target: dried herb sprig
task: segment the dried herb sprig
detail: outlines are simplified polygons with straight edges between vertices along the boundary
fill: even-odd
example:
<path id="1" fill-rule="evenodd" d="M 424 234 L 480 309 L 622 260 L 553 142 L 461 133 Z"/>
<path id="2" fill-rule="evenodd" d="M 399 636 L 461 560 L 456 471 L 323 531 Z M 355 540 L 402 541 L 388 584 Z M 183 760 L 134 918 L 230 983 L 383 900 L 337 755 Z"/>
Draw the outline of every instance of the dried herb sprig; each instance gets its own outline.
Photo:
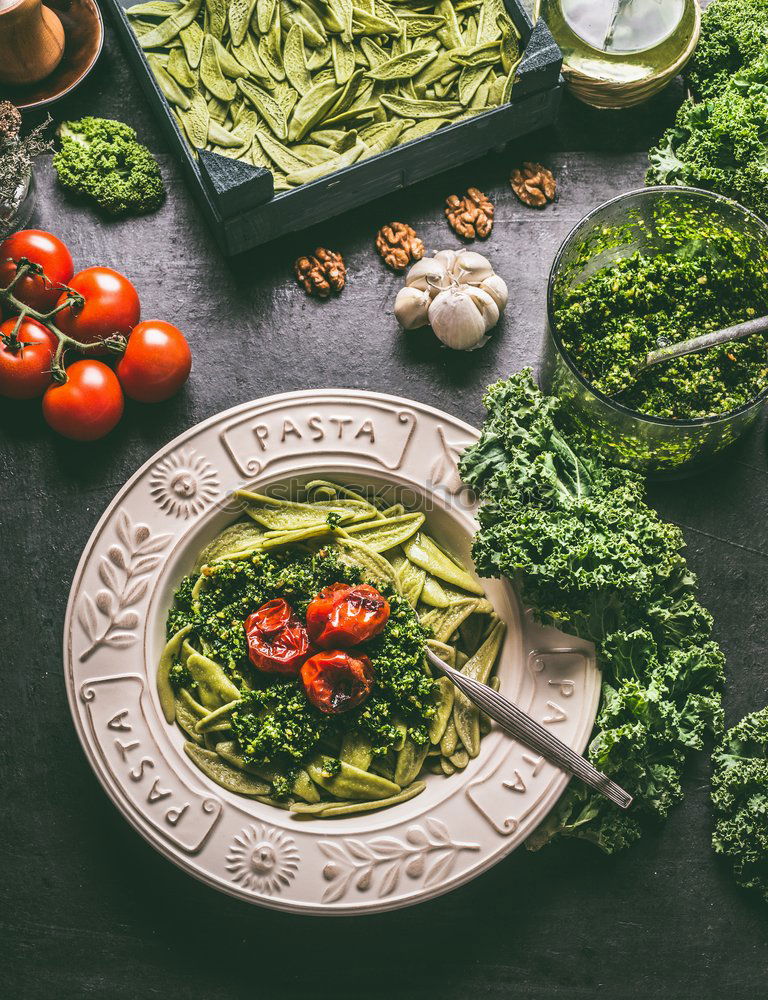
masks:
<path id="1" fill-rule="evenodd" d="M 20 135 L 20 122 L 18 110 L 9 102 L 3 100 L 0 104 L 0 225 L 13 217 L 21 199 L 24 182 L 36 157 L 52 149 L 52 141 L 45 136 L 51 122 L 50 116 L 24 136 Z"/>

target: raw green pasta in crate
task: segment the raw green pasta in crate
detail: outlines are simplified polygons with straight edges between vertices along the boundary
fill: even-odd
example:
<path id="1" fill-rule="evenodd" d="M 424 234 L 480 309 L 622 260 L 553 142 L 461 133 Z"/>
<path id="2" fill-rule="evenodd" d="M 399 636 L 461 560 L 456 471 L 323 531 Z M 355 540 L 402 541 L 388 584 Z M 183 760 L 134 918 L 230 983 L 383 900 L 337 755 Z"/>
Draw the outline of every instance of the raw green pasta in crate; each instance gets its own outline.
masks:
<path id="1" fill-rule="evenodd" d="M 180 582 L 167 622 L 167 643 L 158 664 L 157 685 L 164 717 L 184 731 L 186 755 L 208 778 L 233 793 L 320 818 L 385 808 L 421 793 L 424 773 L 451 775 L 477 756 L 488 722 L 442 677 L 432 678 L 424 654 L 428 641 L 444 659 L 482 682 L 497 685 L 495 670 L 505 630 L 477 583 L 457 559 L 427 534 L 424 515 L 323 480 L 314 480 L 289 501 L 246 490 L 236 494 L 243 502 L 243 517 L 223 530 L 200 553 L 194 571 Z M 348 653 L 369 659 L 373 676 L 365 699 L 334 713 L 310 699 L 303 672 L 265 673 L 250 655 L 248 617 L 276 601 L 288 604 L 297 624 L 309 619 L 308 608 L 332 587 L 372 589 L 388 608 L 384 625 Z"/>
<path id="2" fill-rule="evenodd" d="M 276 191 L 299 186 L 440 128 L 508 102 L 521 56 L 520 36 L 502 0 L 423 0 L 413 3 L 364 0 L 187 0 L 183 3 L 152 0 L 129 7 L 126 12 L 156 80 L 191 146 L 210 150 L 271 170 Z"/>

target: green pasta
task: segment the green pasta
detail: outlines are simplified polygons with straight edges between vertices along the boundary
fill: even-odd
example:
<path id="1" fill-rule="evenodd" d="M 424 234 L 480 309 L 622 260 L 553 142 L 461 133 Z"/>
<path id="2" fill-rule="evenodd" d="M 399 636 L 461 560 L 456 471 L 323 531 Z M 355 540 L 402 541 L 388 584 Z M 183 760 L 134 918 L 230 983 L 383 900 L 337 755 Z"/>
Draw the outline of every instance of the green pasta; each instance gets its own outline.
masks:
<path id="1" fill-rule="evenodd" d="M 368 496 L 319 478 L 308 483 L 288 500 L 242 489 L 236 494 L 243 504 L 242 518 L 225 528 L 200 551 L 193 573 L 180 582 L 167 622 L 168 640 L 158 664 L 157 689 L 164 716 L 184 733 L 184 749 L 191 762 L 211 780 L 233 793 L 313 818 L 340 816 L 396 805 L 423 791 L 423 773 L 450 775 L 464 768 L 477 753 L 488 723 L 443 677 L 433 678 L 424 656 L 426 641 L 451 665 L 486 683 L 498 685 L 494 675 L 504 630 L 474 577 L 426 531 L 425 516 L 383 496 Z M 263 673 L 250 661 L 244 621 L 267 601 L 283 599 L 301 623 L 314 596 L 333 583 L 354 587 L 364 583 L 378 589 L 388 604 L 389 616 L 379 633 L 348 651 L 351 656 L 366 655 L 371 662 L 373 681 L 367 698 L 341 714 L 326 714 L 308 699 L 299 674 Z"/>

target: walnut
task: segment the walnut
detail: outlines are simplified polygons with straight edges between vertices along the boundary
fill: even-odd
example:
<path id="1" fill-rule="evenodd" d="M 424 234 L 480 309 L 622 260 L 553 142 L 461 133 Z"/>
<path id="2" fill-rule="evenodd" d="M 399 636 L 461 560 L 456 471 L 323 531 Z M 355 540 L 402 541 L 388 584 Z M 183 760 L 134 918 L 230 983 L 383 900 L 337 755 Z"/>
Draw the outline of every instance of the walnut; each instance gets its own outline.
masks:
<path id="1" fill-rule="evenodd" d="M 556 181 L 552 172 L 541 164 L 526 161 L 521 168 L 513 170 L 509 180 L 512 189 L 520 201 L 532 207 L 543 207 L 548 203 L 554 201 L 556 196 Z"/>
<path id="2" fill-rule="evenodd" d="M 493 224 L 494 206 L 484 193 L 474 187 L 470 187 L 464 197 L 460 198 L 456 195 L 449 196 L 446 200 L 445 214 L 449 223 L 457 234 L 467 239 L 478 237 L 484 239 L 488 237 L 492 229 Z"/>
<path id="3" fill-rule="evenodd" d="M 410 225 L 399 222 L 391 222 L 380 229 L 376 237 L 376 246 L 386 265 L 396 271 L 402 271 L 412 263 L 421 259 L 424 253 L 424 245 Z"/>
<path id="4" fill-rule="evenodd" d="M 346 268 L 341 254 L 324 248 L 317 248 L 313 255 L 299 257 L 295 262 L 294 267 L 297 279 L 309 295 L 314 295 L 321 298 L 327 298 L 332 291 L 339 292 L 345 287 Z"/>

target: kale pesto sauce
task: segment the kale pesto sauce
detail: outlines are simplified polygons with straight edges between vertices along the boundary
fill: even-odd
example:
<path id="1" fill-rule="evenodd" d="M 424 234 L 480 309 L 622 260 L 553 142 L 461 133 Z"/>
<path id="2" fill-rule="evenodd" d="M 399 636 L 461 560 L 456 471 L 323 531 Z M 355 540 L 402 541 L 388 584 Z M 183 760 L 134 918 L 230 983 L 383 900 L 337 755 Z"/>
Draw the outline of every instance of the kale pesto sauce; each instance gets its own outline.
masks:
<path id="1" fill-rule="evenodd" d="M 696 239 L 689 220 L 679 220 L 677 235 L 687 240 L 671 240 L 676 249 L 654 255 L 640 250 L 603 268 L 567 292 L 556 309 L 555 318 L 563 346 L 589 384 L 627 406 L 643 414 L 666 419 L 689 419 L 725 414 L 747 404 L 768 385 L 768 339 L 763 333 L 654 366 L 633 385 L 629 373 L 650 351 L 768 313 L 768 266 L 751 256 L 748 240 L 727 226 Z"/>
<path id="2" fill-rule="evenodd" d="M 357 729 L 369 737 L 375 757 L 392 751 L 402 737 L 398 722 L 417 745 L 423 745 L 428 738 L 427 724 L 434 714 L 434 683 L 424 670 L 424 647 L 428 633 L 407 601 L 391 588 L 382 587 L 390 605 L 390 617 L 383 631 L 361 647 L 373 662 L 376 677 L 373 692 L 363 704 L 341 715 L 325 715 L 308 701 L 298 678 L 265 674 L 255 669 L 249 661 L 244 623 L 249 614 L 273 598 L 284 598 L 303 619 L 312 598 L 330 583 L 361 583 L 361 572 L 340 560 L 337 552 L 329 547 L 314 554 L 288 550 L 274 555 L 258 554 L 244 560 L 223 560 L 205 568 L 206 583 L 194 601 L 191 591 L 198 574 L 183 579 L 175 595 L 175 604 L 168 616 L 167 631 L 169 636 L 190 623 L 199 642 L 241 691 L 241 702 L 231 715 L 232 729 L 241 754 L 249 764 L 274 766 L 279 772 L 271 791 L 277 799 L 288 796 L 296 769 L 312 758 L 325 745 L 336 745 L 348 730 Z M 170 672 L 171 684 L 194 689 L 194 685 L 180 657 Z"/>

